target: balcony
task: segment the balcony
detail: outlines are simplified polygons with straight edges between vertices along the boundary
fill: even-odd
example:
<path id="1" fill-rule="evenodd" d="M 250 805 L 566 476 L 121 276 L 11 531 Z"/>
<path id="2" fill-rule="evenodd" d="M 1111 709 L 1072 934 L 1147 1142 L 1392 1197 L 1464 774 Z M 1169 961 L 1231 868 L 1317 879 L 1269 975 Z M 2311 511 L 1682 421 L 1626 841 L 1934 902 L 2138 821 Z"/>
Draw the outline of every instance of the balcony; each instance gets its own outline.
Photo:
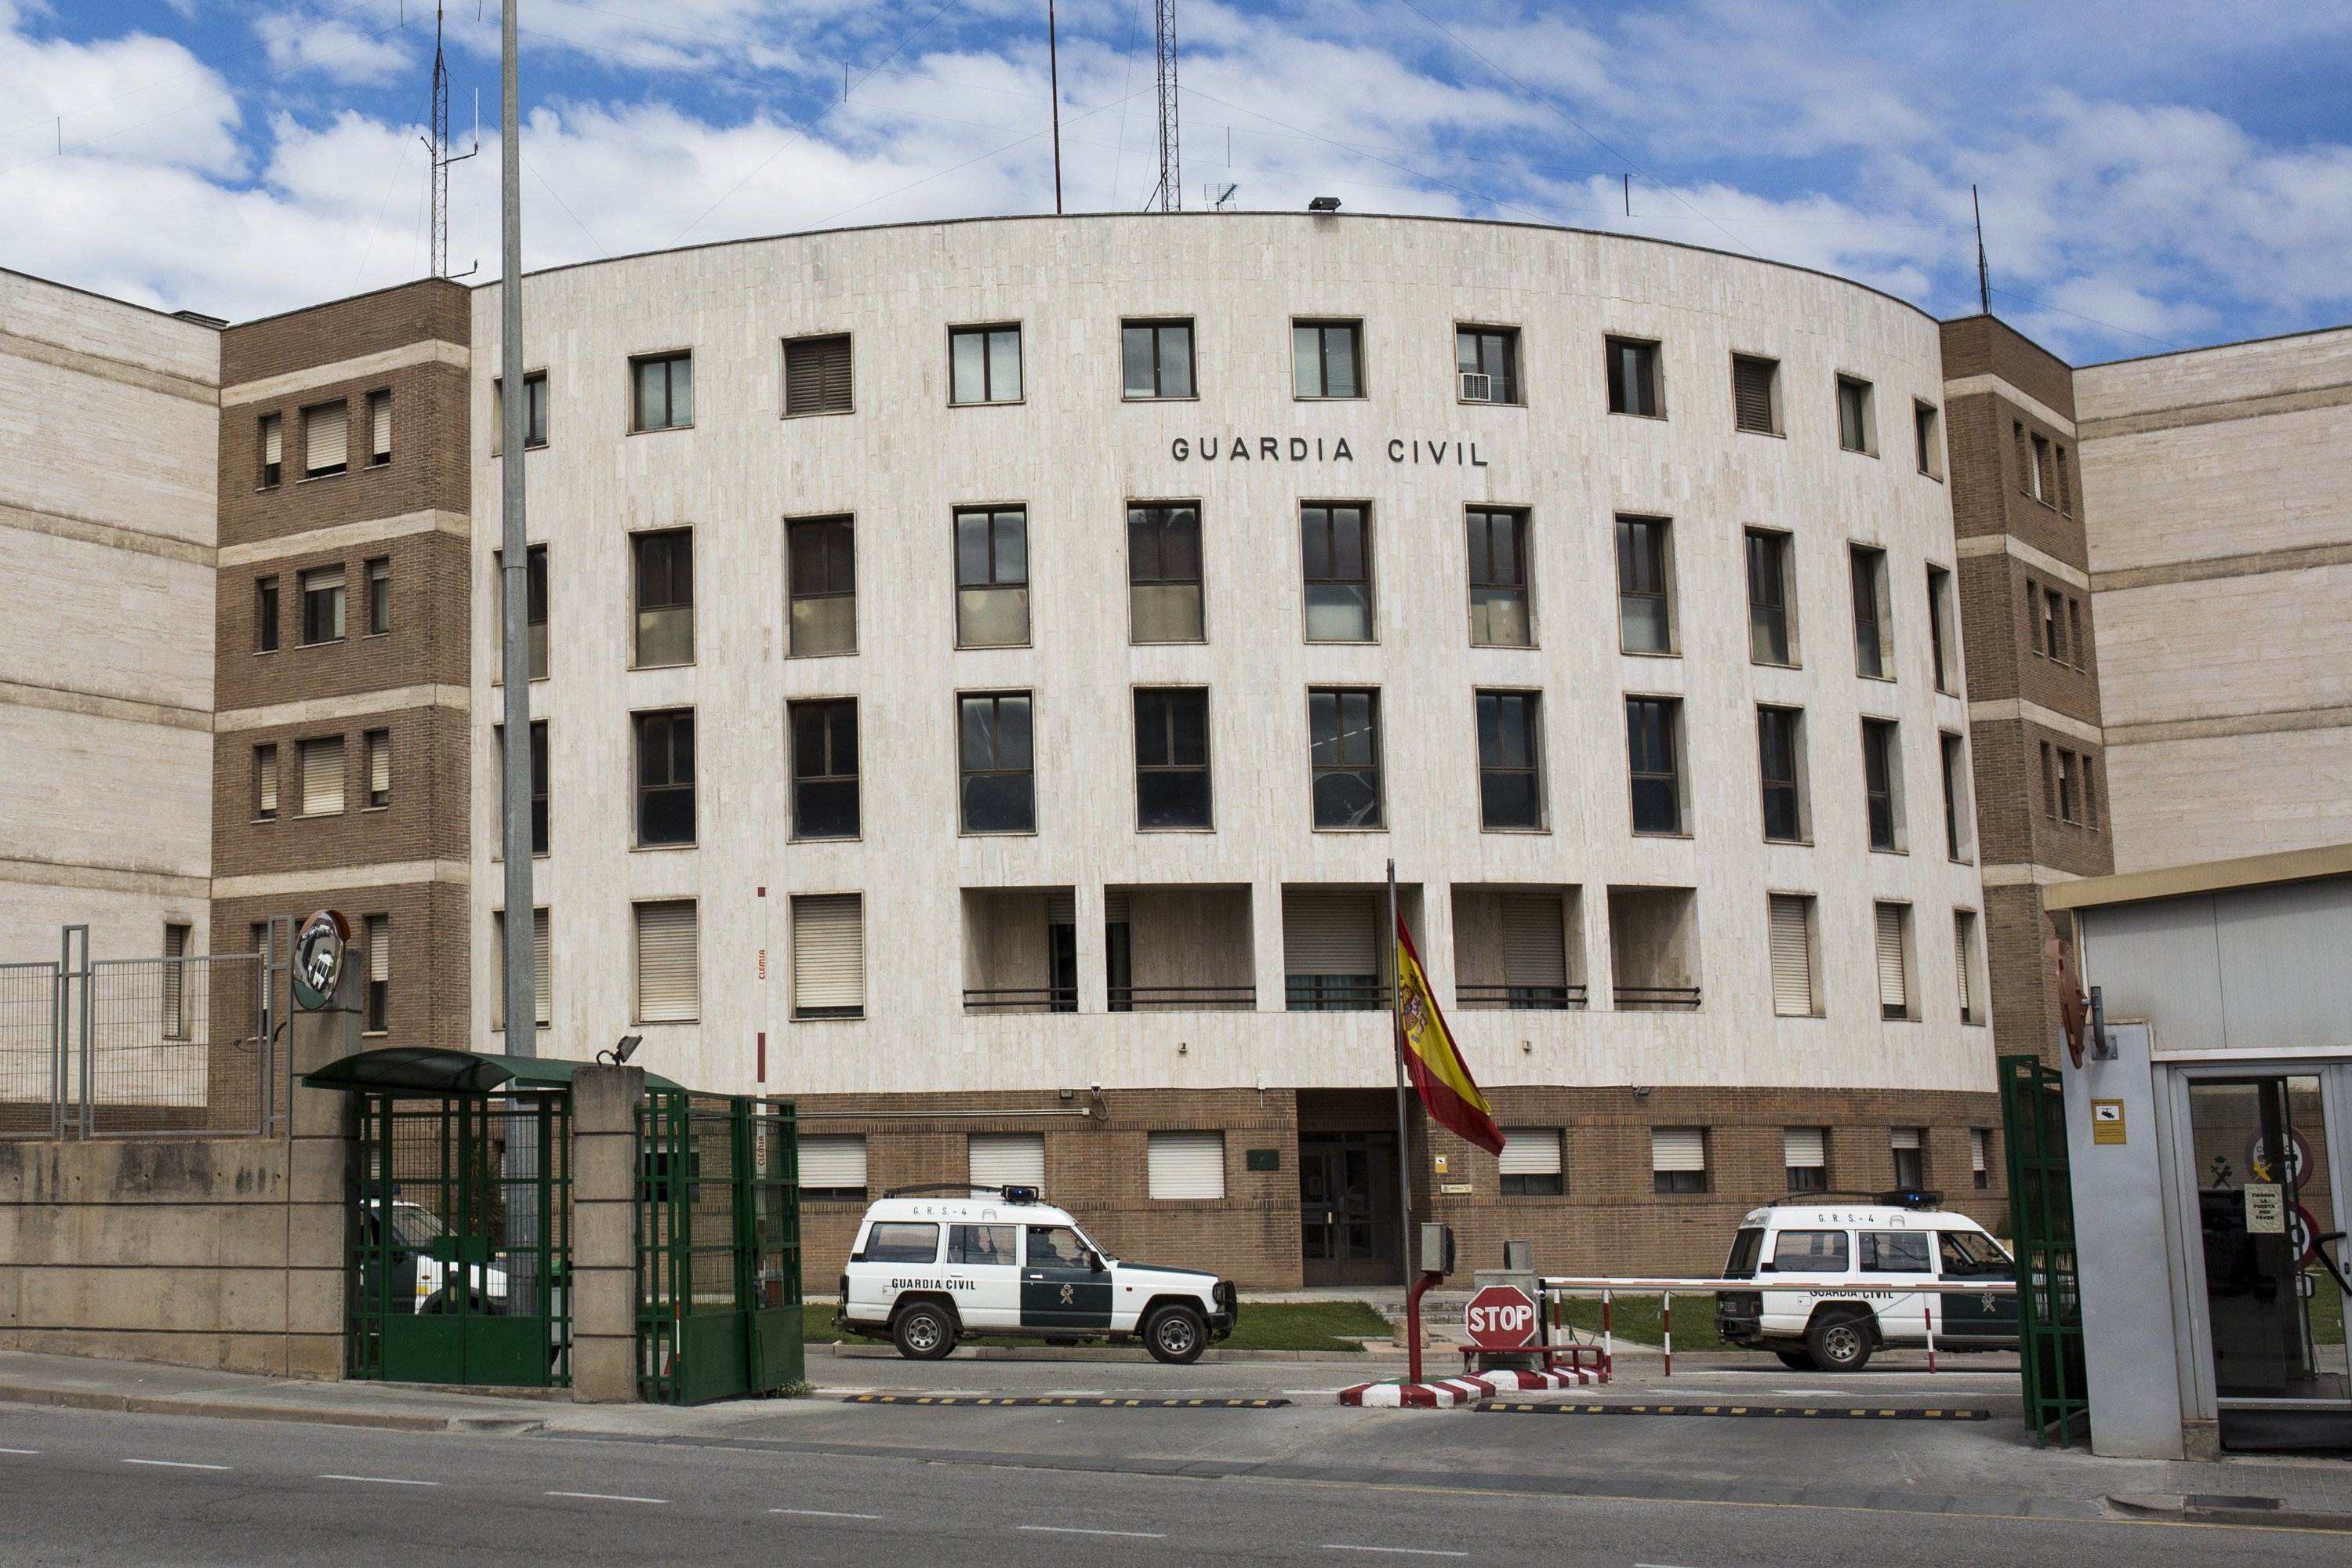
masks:
<path id="1" fill-rule="evenodd" d="M 1137 886 L 1105 889 L 1105 924 L 1108 1007 L 1112 1013 L 1252 1010 L 1255 1005 L 1250 893 L 1246 887 Z"/>
<path id="2" fill-rule="evenodd" d="M 1074 892 L 1069 888 L 963 889 L 964 1011 L 971 1015 L 1070 1013 L 1077 1010 L 1077 990 Z"/>
<path id="3" fill-rule="evenodd" d="M 1455 1005 L 1462 1010 L 1551 1011 L 1580 1010 L 1586 1006 L 1588 988 L 1582 978 L 1580 889 L 1555 885 L 1457 885 L 1453 890 Z"/>
<path id="4" fill-rule="evenodd" d="M 1702 1002 L 1696 889 L 1685 888 L 1651 887 L 1612 887 L 1608 891 L 1612 1003 L 1619 1011 L 1695 1011 Z"/>

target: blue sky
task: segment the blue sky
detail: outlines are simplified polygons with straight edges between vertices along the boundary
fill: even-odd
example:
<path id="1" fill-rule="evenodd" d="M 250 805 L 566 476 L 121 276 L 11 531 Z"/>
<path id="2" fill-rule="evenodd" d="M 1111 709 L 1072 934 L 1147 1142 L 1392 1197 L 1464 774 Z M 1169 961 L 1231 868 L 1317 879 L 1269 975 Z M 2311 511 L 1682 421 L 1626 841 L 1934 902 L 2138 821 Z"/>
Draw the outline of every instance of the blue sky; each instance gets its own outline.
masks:
<path id="1" fill-rule="evenodd" d="M 1998 312 L 2077 362 L 2352 321 L 2352 5 L 1846 5 L 1768 0 L 1585 5 L 1509 0 L 1328 0 L 1319 5 L 1179 2 L 1184 205 L 1232 185 L 1234 205 L 1289 210 L 1328 193 L 1352 211 L 1433 212 L 1625 230 L 1813 265 L 1869 282 L 1946 316 L 1975 308 L 1969 184 L 1981 185 Z M 424 148 L 435 8 L 424 0 L 0 0 L 0 264 L 152 303 L 241 319 L 421 275 L 428 269 Z M 530 266 L 799 228 L 1053 208 L 1043 0 L 521 0 L 527 258 Z M 1159 173 L 1149 0 L 1068 0 L 1059 6 L 1065 199 L 1070 210 L 1134 210 L 1149 201 Z M 496 263 L 497 0 L 454 0 L 446 35 L 461 150 L 480 97 L 485 155 L 452 174 L 452 267 Z"/>

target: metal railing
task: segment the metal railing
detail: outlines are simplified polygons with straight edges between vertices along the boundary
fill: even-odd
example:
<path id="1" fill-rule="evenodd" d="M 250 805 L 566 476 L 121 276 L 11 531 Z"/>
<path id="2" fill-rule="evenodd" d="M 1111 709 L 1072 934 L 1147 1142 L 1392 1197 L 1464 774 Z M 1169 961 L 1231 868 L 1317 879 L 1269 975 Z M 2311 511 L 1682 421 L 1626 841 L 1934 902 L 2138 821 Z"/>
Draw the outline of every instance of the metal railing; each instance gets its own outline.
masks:
<path id="1" fill-rule="evenodd" d="M 1377 977 L 1362 976 L 1294 974 L 1286 977 L 1286 1010 L 1290 1011 L 1373 1011 L 1390 1007 L 1391 995 L 1386 984 Z"/>
<path id="2" fill-rule="evenodd" d="M 1701 992 L 1698 986 L 1631 986 L 1620 984 L 1612 986 L 1612 1000 L 1617 1009 L 1622 1011 L 1656 1011 L 1696 1010 L 1700 1005 Z"/>
<path id="3" fill-rule="evenodd" d="M 1113 986 L 1108 991 L 1108 1007 L 1111 1012 L 1248 1010 L 1255 1008 L 1255 989 L 1253 984 L 1225 985 Z"/>
<path id="4" fill-rule="evenodd" d="M 1456 1004 L 1465 1010 L 1552 1011 L 1557 1010 L 1581 1010 L 1587 1006 L 1588 988 L 1583 984 L 1538 985 L 1499 984 L 1457 984 Z"/>
<path id="5" fill-rule="evenodd" d="M 44 962 L 0 965 L 0 1138 L 60 1138 L 64 1099 L 58 1032 L 58 963 Z"/>
<path id="6" fill-rule="evenodd" d="M 966 1013 L 1072 1013 L 1077 1011 L 1077 993 L 1074 986 L 1048 986 L 1045 987 L 1013 987 L 966 988 L 961 994 Z"/>

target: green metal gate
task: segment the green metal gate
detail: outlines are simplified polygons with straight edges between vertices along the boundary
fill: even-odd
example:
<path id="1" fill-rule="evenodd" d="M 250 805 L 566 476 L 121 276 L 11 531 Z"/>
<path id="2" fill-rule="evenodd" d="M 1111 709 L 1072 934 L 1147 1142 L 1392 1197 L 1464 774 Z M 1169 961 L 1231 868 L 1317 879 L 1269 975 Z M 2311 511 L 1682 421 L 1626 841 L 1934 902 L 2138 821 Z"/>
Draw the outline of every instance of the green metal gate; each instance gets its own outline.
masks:
<path id="1" fill-rule="evenodd" d="M 2018 1284 L 2019 1340 L 2025 1418 L 2041 1447 L 2053 1433 L 2062 1447 L 2072 1447 L 2075 1422 L 2088 1419 L 2088 1405 L 2062 1075 L 2033 1055 L 2009 1055 L 1999 1059 Z"/>
<path id="2" fill-rule="evenodd" d="M 784 1388 L 803 1380 L 796 1121 L 790 1102 L 750 1097 L 707 1096 L 675 1090 L 650 1090 L 639 1108 L 640 1173 L 635 1209 L 640 1395 L 650 1402 L 691 1404 Z"/>
<path id="3" fill-rule="evenodd" d="M 570 1092 L 556 1090 L 426 1097 L 384 1092 L 359 1093 L 359 1158 L 349 1237 L 347 1376 L 401 1382 L 542 1386 L 570 1383 Z"/>

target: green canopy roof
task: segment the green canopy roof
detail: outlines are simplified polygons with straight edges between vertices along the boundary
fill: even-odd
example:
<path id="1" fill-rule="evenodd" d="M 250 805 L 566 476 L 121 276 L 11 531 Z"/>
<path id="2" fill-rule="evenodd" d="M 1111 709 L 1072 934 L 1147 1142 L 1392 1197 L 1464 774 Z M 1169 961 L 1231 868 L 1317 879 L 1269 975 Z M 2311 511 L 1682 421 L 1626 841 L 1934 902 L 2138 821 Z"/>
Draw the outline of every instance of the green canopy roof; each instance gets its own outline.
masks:
<path id="1" fill-rule="evenodd" d="M 427 1095 L 460 1095 L 568 1089 L 577 1068 L 593 1064 L 548 1058 L 521 1058 L 433 1047 L 382 1047 L 348 1056 L 303 1076 L 302 1084 L 313 1088 Z M 676 1090 L 682 1086 L 649 1070 L 644 1076 L 647 1089 Z"/>

